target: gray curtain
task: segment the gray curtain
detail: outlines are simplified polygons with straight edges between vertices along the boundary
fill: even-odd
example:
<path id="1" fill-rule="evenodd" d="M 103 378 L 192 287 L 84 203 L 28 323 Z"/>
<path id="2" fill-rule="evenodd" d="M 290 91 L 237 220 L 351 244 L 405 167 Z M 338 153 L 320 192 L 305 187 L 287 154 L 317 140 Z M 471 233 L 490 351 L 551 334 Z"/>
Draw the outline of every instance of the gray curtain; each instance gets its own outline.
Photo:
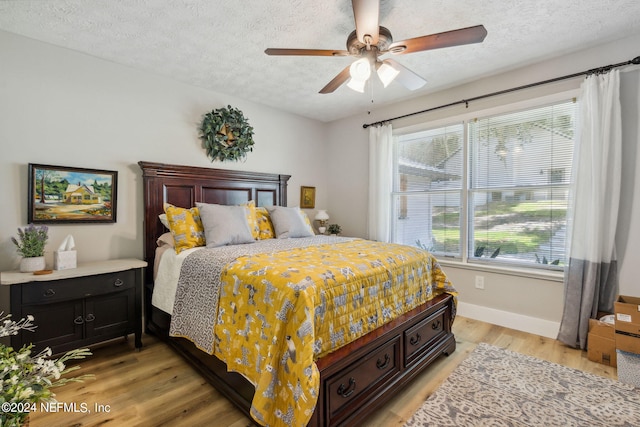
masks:
<path id="1" fill-rule="evenodd" d="M 618 291 L 617 260 L 615 249 L 615 237 L 620 197 L 622 140 L 621 133 L 620 82 L 618 69 L 605 74 L 587 76 L 581 87 L 580 106 L 574 155 L 573 190 L 569 219 L 571 224 L 568 248 L 569 265 L 565 275 L 564 309 L 558 337 L 560 341 L 572 347 L 587 348 L 588 318 L 595 318 L 599 310 L 611 312 Z"/>

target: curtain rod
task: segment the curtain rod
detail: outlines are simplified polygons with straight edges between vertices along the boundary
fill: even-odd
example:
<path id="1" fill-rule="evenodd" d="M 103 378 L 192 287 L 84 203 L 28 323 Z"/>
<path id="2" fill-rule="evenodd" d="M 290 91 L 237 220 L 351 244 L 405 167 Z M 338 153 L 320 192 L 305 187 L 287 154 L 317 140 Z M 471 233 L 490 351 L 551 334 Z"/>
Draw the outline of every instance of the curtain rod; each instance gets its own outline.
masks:
<path id="1" fill-rule="evenodd" d="M 408 117 L 421 114 L 448 107 L 461 104 L 465 104 L 467 108 L 469 102 L 504 94 L 530 88 L 537 86 L 556 82 L 584 75 L 599 74 L 609 72 L 611 69 L 632 64 L 636 65 L 640 64 L 640 56 L 638 56 L 633 59 L 628 61 L 592 69 L 585 71 L 551 79 L 503 90 L 458 101 L 407 114 L 367 124 L 363 124 L 363 128 L 365 128 Z"/>

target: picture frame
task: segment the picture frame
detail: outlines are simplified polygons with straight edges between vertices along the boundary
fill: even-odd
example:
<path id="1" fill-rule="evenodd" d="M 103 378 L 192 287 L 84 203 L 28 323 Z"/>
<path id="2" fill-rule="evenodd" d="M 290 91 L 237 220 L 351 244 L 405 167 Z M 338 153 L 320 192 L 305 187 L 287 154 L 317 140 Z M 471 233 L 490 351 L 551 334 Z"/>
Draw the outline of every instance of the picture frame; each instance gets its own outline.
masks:
<path id="1" fill-rule="evenodd" d="M 51 224 L 74 223 L 115 223 L 117 211 L 117 171 L 37 164 L 29 163 L 28 168 L 28 223 L 47 223 Z"/>
<path id="2" fill-rule="evenodd" d="M 306 209 L 315 209 L 315 187 L 305 186 L 301 186 L 300 207 Z"/>

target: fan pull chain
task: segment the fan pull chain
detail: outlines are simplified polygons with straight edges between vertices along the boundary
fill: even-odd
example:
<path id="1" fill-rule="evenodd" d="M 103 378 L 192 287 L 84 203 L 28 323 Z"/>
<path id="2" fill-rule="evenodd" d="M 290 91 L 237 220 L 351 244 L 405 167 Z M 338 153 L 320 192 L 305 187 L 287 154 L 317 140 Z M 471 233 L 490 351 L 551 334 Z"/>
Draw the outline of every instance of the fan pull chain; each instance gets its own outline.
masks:
<path id="1" fill-rule="evenodd" d="M 368 80 L 369 90 L 370 94 L 371 104 L 374 104 L 373 85 L 374 87 L 373 80 L 373 74 L 372 72 L 372 77 Z"/>

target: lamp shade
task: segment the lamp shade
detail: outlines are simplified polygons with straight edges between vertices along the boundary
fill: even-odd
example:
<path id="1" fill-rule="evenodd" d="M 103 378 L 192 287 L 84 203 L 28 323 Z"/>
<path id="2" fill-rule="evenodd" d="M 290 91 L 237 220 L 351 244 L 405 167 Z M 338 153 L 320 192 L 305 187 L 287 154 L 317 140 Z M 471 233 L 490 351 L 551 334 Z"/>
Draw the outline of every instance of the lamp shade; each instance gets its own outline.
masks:
<path id="1" fill-rule="evenodd" d="M 348 87 L 357 92 L 363 93 L 365 88 L 366 80 L 358 80 L 351 78 L 347 84 Z"/>
<path id="2" fill-rule="evenodd" d="M 362 93 L 364 92 L 365 85 L 371 74 L 371 64 L 369 58 L 364 57 L 353 62 L 350 67 L 350 74 L 351 78 L 347 84 L 348 87 L 355 91 Z"/>
<path id="3" fill-rule="evenodd" d="M 378 76 L 383 84 L 384 87 L 387 87 L 395 78 L 399 74 L 399 70 L 398 70 L 391 65 L 385 60 L 377 67 L 377 72 Z"/>
<path id="4" fill-rule="evenodd" d="M 315 218 L 317 220 L 321 221 L 325 221 L 329 219 L 329 216 L 326 210 L 319 210 L 316 215 Z"/>
<path id="5" fill-rule="evenodd" d="M 371 65 L 368 58 L 365 57 L 357 60 L 352 63 L 350 67 L 350 75 L 353 79 L 362 81 L 366 81 L 370 77 L 371 73 Z"/>

